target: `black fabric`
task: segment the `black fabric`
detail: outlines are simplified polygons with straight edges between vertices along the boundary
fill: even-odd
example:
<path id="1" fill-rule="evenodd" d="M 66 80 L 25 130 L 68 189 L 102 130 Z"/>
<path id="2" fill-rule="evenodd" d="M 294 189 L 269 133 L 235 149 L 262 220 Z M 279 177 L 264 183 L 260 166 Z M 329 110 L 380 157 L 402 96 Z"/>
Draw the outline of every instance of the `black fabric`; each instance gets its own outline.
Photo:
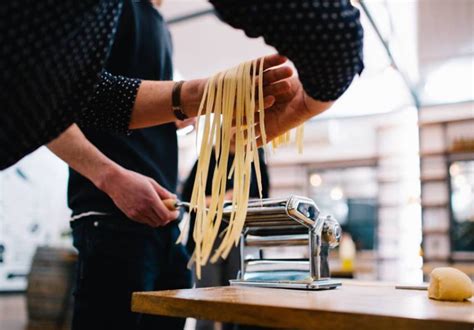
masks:
<path id="1" fill-rule="evenodd" d="M 355 75 L 361 73 L 363 69 L 363 31 L 359 18 L 361 13 L 346 0 L 210 0 L 223 20 L 235 28 L 242 29 L 250 37 L 263 37 L 266 43 L 275 47 L 279 53 L 286 56 L 294 62 L 305 91 L 315 99 L 323 101 L 335 100 L 343 94 L 351 83 Z"/>
<path id="2" fill-rule="evenodd" d="M 111 74 L 136 77 L 153 80 L 172 80 L 172 51 L 171 38 L 166 25 L 161 16 L 148 1 L 137 2 L 129 0 L 125 2 L 116 37 L 107 65 L 107 69 Z M 108 157 L 124 167 L 150 177 L 169 190 L 175 192 L 177 183 L 178 151 L 175 123 L 169 123 L 164 125 L 132 131 L 130 135 L 117 134 L 81 127 L 87 138 L 102 152 Z M 70 168 L 68 199 L 69 205 L 74 215 L 89 211 L 99 211 L 109 213 L 120 213 L 111 199 L 103 192 L 98 189 L 87 179 Z"/>
<path id="3" fill-rule="evenodd" d="M 121 131 L 128 129 L 129 118 L 140 80 L 106 75 L 103 68 L 111 47 L 122 5 L 121 0 L 64 0 L 30 1 L 11 0 L 2 2 L 0 12 L 0 170 L 8 167 L 27 154 L 56 137 L 74 122 L 91 113 L 93 118 L 90 124 L 112 130 Z M 104 85 L 116 95 L 124 95 L 126 102 L 120 102 L 106 94 L 95 92 L 101 90 Z M 99 112 L 102 116 L 92 115 Z"/>
<path id="4" fill-rule="evenodd" d="M 157 329 L 172 330 L 183 329 L 185 319 L 155 316 L 130 312 L 132 292 L 190 288 L 192 281 L 191 271 L 187 269 L 188 256 L 183 245 L 175 244 L 180 232 L 176 222 L 164 227 L 153 228 L 122 218 L 94 216 L 72 222 L 73 242 L 79 253 L 74 294 L 75 300 L 72 330 L 90 330 L 121 329 L 134 330 Z"/>

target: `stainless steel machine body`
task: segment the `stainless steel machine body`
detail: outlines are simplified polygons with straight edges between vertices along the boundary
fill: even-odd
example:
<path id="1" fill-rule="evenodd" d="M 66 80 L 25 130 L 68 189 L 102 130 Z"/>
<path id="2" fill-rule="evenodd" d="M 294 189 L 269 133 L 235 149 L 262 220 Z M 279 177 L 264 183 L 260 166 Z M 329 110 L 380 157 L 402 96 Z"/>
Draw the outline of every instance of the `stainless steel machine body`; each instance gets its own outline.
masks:
<path id="1" fill-rule="evenodd" d="M 308 198 L 299 196 L 292 196 L 288 198 L 256 200 L 249 203 L 245 225 L 241 236 L 240 249 L 241 264 L 238 278 L 231 281 L 231 285 L 238 285 L 279 288 L 287 288 L 308 290 L 329 289 L 339 286 L 340 282 L 330 278 L 328 259 L 328 250 L 338 245 L 341 234 L 341 229 L 337 221 L 330 216 L 324 217 L 320 216 L 320 212 L 314 201 Z M 267 248 L 283 246 L 307 246 L 308 258 L 298 259 L 288 258 L 265 258 Z M 224 216 L 229 215 L 231 210 L 228 206 L 224 212 Z"/>

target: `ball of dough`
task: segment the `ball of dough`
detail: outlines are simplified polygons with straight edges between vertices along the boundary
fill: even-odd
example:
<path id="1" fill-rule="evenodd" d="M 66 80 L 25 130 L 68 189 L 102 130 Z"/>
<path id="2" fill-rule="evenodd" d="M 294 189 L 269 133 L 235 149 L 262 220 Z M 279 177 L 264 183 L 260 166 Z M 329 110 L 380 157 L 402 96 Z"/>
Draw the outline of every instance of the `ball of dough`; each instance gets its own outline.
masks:
<path id="1" fill-rule="evenodd" d="M 430 298 L 438 300 L 457 301 L 462 301 L 471 298 L 473 293 L 473 288 L 471 279 L 464 273 L 455 268 L 447 267 L 440 267 L 433 270 L 430 275 L 430 282 L 428 290 L 429 299 Z"/>

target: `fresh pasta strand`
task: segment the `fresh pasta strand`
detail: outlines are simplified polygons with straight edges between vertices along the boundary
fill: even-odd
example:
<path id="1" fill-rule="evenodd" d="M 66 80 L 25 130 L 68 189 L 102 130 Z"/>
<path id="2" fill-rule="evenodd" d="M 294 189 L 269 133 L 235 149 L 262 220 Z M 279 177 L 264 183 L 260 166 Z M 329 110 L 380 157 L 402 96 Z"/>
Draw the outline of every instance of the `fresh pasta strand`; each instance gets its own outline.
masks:
<path id="1" fill-rule="evenodd" d="M 196 246 L 190 262 L 195 264 L 197 277 L 201 279 L 201 269 L 208 261 L 215 262 L 220 258 L 226 258 L 233 246 L 238 244 L 245 221 L 249 196 L 252 167 L 255 171 L 260 197 L 262 196 L 262 189 L 256 129 L 259 125 L 259 133 L 264 145 L 268 143 L 264 123 L 264 105 L 263 84 L 264 58 L 243 63 L 224 72 L 218 73 L 208 80 L 200 105 L 198 114 L 204 116 L 203 124 L 196 130 L 203 130 L 196 173 L 190 204 L 196 215 L 196 219 L 192 235 Z M 226 230 L 219 235 L 219 231 L 223 218 L 227 178 L 233 178 L 233 194 L 229 222 Z M 291 141 L 290 131 L 271 141 L 274 148 Z M 206 205 L 206 185 L 209 175 L 212 175 L 211 198 L 210 205 Z M 302 125 L 296 130 L 296 139 L 299 151 L 302 144 Z M 228 163 L 231 150 L 231 143 L 234 143 L 234 160 L 229 170 Z M 215 157 L 216 165 L 213 173 L 209 173 L 210 157 Z M 213 251 L 217 237 L 222 238 L 218 247 Z M 257 111 L 260 119 L 255 121 Z M 180 235 L 179 242 L 184 239 Z M 236 138 L 232 139 L 234 133 Z"/>
<path id="2" fill-rule="evenodd" d="M 297 149 L 299 154 L 302 154 L 303 152 L 304 127 L 304 123 L 296 128 L 296 143 Z"/>
<path id="3" fill-rule="evenodd" d="M 286 132 L 279 136 L 278 136 L 271 141 L 272 145 L 272 147 L 274 151 L 280 147 L 285 145 L 289 145 L 291 142 L 291 135 L 292 137 L 291 130 L 287 132 Z M 297 147 L 298 152 L 300 155 L 303 151 L 304 135 L 304 124 L 301 124 L 301 125 L 295 128 L 295 143 Z"/>

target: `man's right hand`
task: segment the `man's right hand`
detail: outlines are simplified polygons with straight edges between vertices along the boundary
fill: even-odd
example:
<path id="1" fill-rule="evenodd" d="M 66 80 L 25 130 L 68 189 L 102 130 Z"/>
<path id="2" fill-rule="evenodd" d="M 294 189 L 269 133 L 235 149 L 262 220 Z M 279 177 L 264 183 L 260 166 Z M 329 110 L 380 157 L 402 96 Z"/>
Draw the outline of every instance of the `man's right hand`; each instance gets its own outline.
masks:
<path id="1" fill-rule="evenodd" d="M 175 211 L 171 211 L 164 205 L 163 200 L 172 198 L 176 200 L 176 195 L 171 193 L 160 185 L 153 179 L 133 171 L 118 167 L 105 172 L 99 183 L 96 184 L 100 189 L 109 195 L 119 209 L 129 218 L 138 222 L 154 227 L 163 226 L 178 218 L 179 212 Z"/>
<path id="2" fill-rule="evenodd" d="M 288 131 L 304 123 L 313 117 L 320 114 L 328 109 L 332 106 L 333 102 L 324 102 L 312 99 L 305 92 L 300 81 L 297 76 L 293 76 L 274 83 L 281 85 L 284 81 L 288 86 L 288 90 L 284 93 L 279 93 L 275 94 L 275 101 L 272 106 L 265 109 L 265 129 L 268 142 Z M 258 124 L 257 129 L 257 134 L 259 135 L 260 128 Z M 258 144 L 260 145 L 263 143 L 259 137 Z M 256 123 L 260 122 L 256 118 Z M 269 77 L 270 75 L 268 72 L 266 72 Z M 280 67 L 278 70 L 282 70 Z"/>

